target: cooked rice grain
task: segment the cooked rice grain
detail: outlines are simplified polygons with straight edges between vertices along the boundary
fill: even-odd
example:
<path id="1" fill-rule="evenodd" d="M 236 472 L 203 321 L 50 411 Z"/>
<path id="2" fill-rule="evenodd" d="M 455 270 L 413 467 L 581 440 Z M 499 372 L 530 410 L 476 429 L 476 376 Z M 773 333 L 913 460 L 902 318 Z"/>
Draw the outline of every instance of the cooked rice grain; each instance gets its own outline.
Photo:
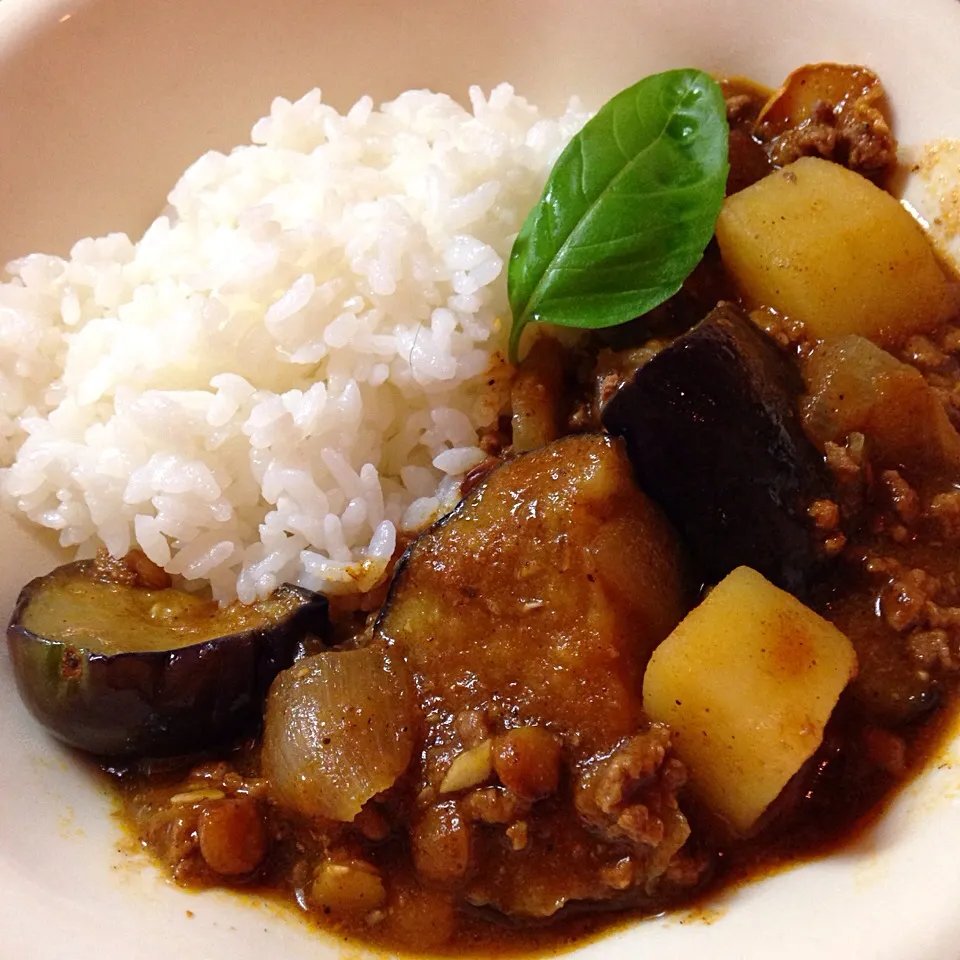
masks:
<path id="1" fill-rule="evenodd" d="M 11 281 L 0 285 L 0 488 L 4 501 L 60 535 L 61 544 L 89 552 L 101 541 L 117 556 L 138 544 L 152 560 L 189 580 L 210 580 L 218 597 L 252 601 L 286 580 L 331 593 L 373 587 L 395 548 L 398 529 L 422 527 L 455 500 L 459 477 L 483 459 L 476 433 L 494 420 L 504 403 L 503 352 L 509 319 L 504 266 L 511 244 L 558 154 L 587 117 L 575 102 L 560 118 L 546 118 L 504 84 L 487 97 L 472 87 L 469 112 L 445 95 L 410 91 L 376 111 L 367 97 L 342 116 L 312 91 L 294 104 L 279 98 L 253 129 L 253 144 L 199 158 L 169 194 L 169 208 L 135 244 L 121 233 L 78 241 L 67 260 L 35 253 L 8 265 Z"/>

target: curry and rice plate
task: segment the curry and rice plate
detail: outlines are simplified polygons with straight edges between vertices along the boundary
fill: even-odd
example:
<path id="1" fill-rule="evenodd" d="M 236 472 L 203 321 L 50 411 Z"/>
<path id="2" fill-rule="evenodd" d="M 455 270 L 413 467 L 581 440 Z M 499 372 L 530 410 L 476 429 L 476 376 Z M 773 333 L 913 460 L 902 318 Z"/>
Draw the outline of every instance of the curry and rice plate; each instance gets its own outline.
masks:
<path id="1" fill-rule="evenodd" d="M 470 94 L 470 111 L 442 95 L 409 91 L 376 112 L 367 97 L 341 116 L 314 91 L 295 103 L 277 99 L 246 147 L 201 158 L 169 194 L 170 207 L 135 244 L 121 234 L 78 242 L 68 260 L 34 254 L 13 263 L 0 292 L 0 489 L 5 501 L 85 556 L 24 586 L 6 636 L 23 703 L 59 739 L 99 756 L 119 791 L 127 824 L 170 877 L 183 884 L 253 890 L 292 901 L 319 923 L 381 947 L 447 955 L 556 951 L 624 917 L 646 916 L 847 842 L 922 765 L 955 709 L 960 660 L 960 289 L 924 231 L 885 188 L 899 161 L 879 78 L 864 66 L 801 66 L 775 93 L 687 68 L 646 77 L 588 117 L 574 101 L 562 117 L 544 117 L 506 86 Z M 951 155 L 941 144 L 926 175 Z"/>
<path id="2" fill-rule="evenodd" d="M 10 264 L 11 280 L 0 287 L 0 485 L 5 500 L 32 520 L 58 532 L 63 546 L 91 549 L 102 542 L 117 557 L 136 547 L 173 574 L 211 583 L 218 599 L 266 597 L 279 583 L 294 582 L 326 592 L 366 590 L 381 579 L 400 535 L 420 529 L 456 499 L 456 480 L 485 458 L 477 436 L 496 425 L 508 390 L 508 370 L 501 360 L 510 326 L 503 272 L 511 244 L 557 156 L 588 115 L 574 103 L 561 117 L 544 117 L 506 84 L 486 96 L 474 87 L 469 111 L 445 95 L 412 91 L 376 111 L 367 97 L 342 116 L 313 91 L 294 103 L 279 99 L 253 129 L 251 145 L 199 158 L 170 193 L 168 210 L 135 242 L 121 234 L 78 241 L 67 260 L 36 254 Z"/>

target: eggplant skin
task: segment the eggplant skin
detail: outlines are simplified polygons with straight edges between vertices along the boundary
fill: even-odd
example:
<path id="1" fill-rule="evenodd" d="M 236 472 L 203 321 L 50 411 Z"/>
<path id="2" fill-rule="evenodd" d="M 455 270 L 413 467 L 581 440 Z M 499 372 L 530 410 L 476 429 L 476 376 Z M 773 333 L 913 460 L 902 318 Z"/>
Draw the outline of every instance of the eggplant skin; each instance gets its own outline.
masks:
<path id="1" fill-rule="evenodd" d="M 821 559 L 806 511 L 813 500 L 830 496 L 822 457 L 803 432 L 796 405 L 804 388 L 798 372 L 773 341 L 735 305 L 723 302 L 696 326 L 653 357 L 602 409 L 602 423 L 611 434 L 624 437 L 639 485 L 658 503 L 683 536 L 707 583 L 716 583 L 741 564 L 753 568 L 779 587 L 803 598 L 816 578 Z"/>
<path id="2" fill-rule="evenodd" d="M 549 723 L 554 731 L 574 730 L 578 748 L 603 750 L 635 731 L 640 709 L 638 694 L 643 667 L 653 650 L 679 623 L 697 597 L 679 536 L 650 498 L 637 489 L 623 443 L 600 433 L 571 435 L 501 463 L 473 488 L 455 509 L 418 536 L 398 562 L 391 587 L 374 627 L 374 637 L 401 656 L 413 674 L 427 725 L 440 728 L 463 710 L 484 710 L 491 701 L 512 723 Z M 585 714 L 571 713 L 571 703 L 586 700 L 592 704 Z"/>
<path id="3" fill-rule="evenodd" d="M 327 624 L 327 603 L 324 597 L 288 584 L 280 588 L 303 596 L 303 604 L 284 620 L 267 627 L 219 637 L 173 650 L 108 654 L 90 653 L 62 642 L 40 637 L 21 625 L 22 612 L 45 579 L 40 577 L 23 587 L 7 630 L 8 648 L 18 692 L 29 712 L 53 735 L 70 746 L 105 758 L 118 759 L 179 754 L 203 749 L 256 728 L 262 717 L 263 704 L 272 679 L 296 660 L 306 634 L 325 635 Z"/>

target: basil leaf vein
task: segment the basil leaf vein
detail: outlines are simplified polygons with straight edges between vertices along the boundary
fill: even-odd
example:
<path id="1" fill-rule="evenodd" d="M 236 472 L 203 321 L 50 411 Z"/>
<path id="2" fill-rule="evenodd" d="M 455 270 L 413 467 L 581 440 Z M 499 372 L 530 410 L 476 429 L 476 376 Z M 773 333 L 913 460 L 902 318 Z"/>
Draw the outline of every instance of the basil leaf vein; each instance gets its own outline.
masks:
<path id="1" fill-rule="evenodd" d="M 548 322 L 571 327 L 596 328 L 615 325 L 643 315 L 674 294 L 697 264 L 711 238 L 723 200 L 728 169 L 728 131 L 723 94 L 719 84 L 700 70 L 684 69 L 655 74 L 622 91 L 604 105 L 565 148 L 552 169 L 539 202 L 530 213 L 515 241 L 508 268 L 508 293 L 514 320 L 510 341 L 511 358 L 515 360 L 523 330 L 529 322 Z"/>

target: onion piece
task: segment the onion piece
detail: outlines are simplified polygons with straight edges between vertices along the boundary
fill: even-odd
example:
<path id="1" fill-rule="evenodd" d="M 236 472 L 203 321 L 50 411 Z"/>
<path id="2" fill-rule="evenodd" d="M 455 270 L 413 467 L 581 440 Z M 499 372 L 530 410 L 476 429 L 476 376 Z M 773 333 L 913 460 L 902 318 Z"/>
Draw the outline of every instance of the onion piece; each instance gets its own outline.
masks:
<path id="1" fill-rule="evenodd" d="M 263 768 L 276 801 L 302 814 L 350 823 L 369 799 L 392 786 L 409 766 L 414 740 L 412 703 L 402 664 L 393 663 L 379 644 L 358 650 L 323 653 L 300 660 L 296 665 L 280 674 L 272 685 L 267 702 L 262 756 Z"/>
<path id="2" fill-rule="evenodd" d="M 511 390 L 512 424 L 512 448 L 515 453 L 526 452 L 540 447 L 558 438 L 563 430 L 568 395 L 565 386 L 564 351 L 560 344 L 551 337 L 541 336 L 534 343 L 530 351 L 519 366 Z"/>

